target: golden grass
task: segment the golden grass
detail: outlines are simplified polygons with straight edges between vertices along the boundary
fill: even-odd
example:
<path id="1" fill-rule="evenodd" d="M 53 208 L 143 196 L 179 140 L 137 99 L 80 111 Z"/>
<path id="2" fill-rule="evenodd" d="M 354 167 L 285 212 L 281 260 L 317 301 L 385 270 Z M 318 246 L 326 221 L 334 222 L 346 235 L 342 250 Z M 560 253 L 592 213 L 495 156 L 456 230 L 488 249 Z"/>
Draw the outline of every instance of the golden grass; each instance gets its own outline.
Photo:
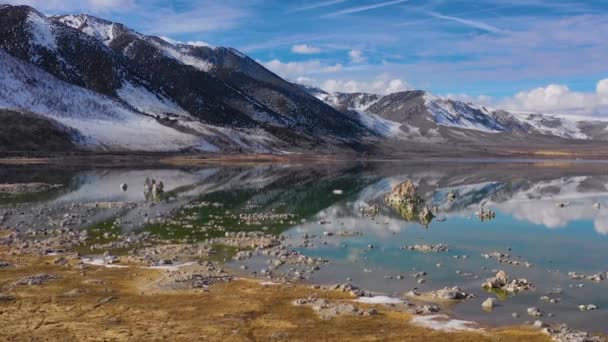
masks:
<path id="1" fill-rule="evenodd" d="M 430 330 L 410 325 L 410 315 L 378 306 L 379 316 L 343 316 L 328 320 L 319 319 L 311 308 L 291 305 L 293 300 L 313 295 L 330 300 L 350 300 L 348 295 L 332 291 L 315 290 L 303 285 L 282 285 L 262 286 L 258 281 L 243 279 L 211 287 L 208 293 L 200 290 L 176 291 L 161 291 L 152 285 L 163 275 L 160 271 L 145 269 L 92 267 L 84 273 L 72 267 L 68 268 L 54 264 L 50 257 L 21 256 L 17 257 L 6 254 L 0 248 L 0 260 L 7 260 L 19 266 L 0 271 L 0 287 L 3 293 L 9 293 L 18 297 L 16 302 L 0 304 L 0 340 L 17 341 L 57 340 L 100 341 L 168 341 L 385 341 L 549 341 L 548 337 L 536 331 L 520 328 L 489 330 L 485 333 L 449 333 Z M 39 286 L 22 286 L 6 291 L 16 279 L 38 273 L 53 273 L 62 277 Z M 80 288 L 81 294 L 69 296 L 65 293 Z"/>

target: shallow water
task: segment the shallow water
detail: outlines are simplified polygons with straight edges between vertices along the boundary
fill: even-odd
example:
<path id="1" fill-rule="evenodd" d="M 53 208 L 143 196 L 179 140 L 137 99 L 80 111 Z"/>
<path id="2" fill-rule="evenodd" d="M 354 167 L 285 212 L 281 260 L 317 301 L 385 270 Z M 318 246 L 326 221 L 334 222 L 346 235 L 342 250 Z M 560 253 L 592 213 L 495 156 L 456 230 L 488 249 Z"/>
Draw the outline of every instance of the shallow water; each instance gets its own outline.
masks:
<path id="1" fill-rule="evenodd" d="M 536 319 L 525 314 L 528 307 L 535 306 L 543 310 L 542 320 L 587 330 L 608 332 L 608 281 L 570 280 L 567 273 L 593 274 L 608 271 L 608 168 L 602 163 L 530 163 L 458 162 L 436 163 L 349 163 L 330 165 L 281 165 L 252 167 L 220 166 L 174 169 L 79 169 L 63 170 L 34 167 L 0 168 L 3 183 L 29 182 L 38 181 L 63 184 L 63 188 L 34 196 L 11 196 L 0 193 L 0 209 L 21 212 L 7 218 L 3 224 L 27 230 L 43 223 L 34 217 L 40 208 L 59 209 L 70 203 L 123 202 L 150 203 L 143 191 L 143 180 L 148 177 L 164 181 L 166 193 L 152 205 L 97 213 L 77 226 L 83 229 L 117 217 L 123 218 L 122 231 L 147 230 L 165 238 L 198 240 L 223 234 L 225 230 L 263 230 L 288 235 L 288 243 L 306 255 L 323 257 L 331 260 L 307 281 L 317 283 L 342 283 L 351 278 L 354 285 L 391 296 L 400 296 L 417 287 L 421 292 L 457 285 L 478 297 L 452 307 L 451 312 L 455 317 L 493 325 L 517 324 Z M 418 193 L 427 205 L 438 208 L 437 218 L 427 225 L 403 219 L 395 209 L 384 204 L 383 197 L 393 186 L 409 178 L 418 186 Z M 504 270 L 512 277 L 526 278 L 537 286 L 535 290 L 500 298 L 500 305 L 491 312 L 482 311 L 481 302 L 497 295 L 484 292 L 479 285 L 499 269 Z M 239 226 L 232 214 L 258 212 L 292 213 L 296 215 L 295 220 L 269 221 L 260 226 Z M 532 267 L 506 265 L 480 255 L 495 251 L 508 252 L 513 258 L 533 263 Z M 424 253 L 402 250 L 403 245 L 442 243 L 449 245 L 449 252 Z M 177 216 L 193 225 L 151 225 L 146 219 L 158 215 Z M 222 208 L 181 209 L 193 201 L 221 202 Z M 474 214 L 482 207 L 496 211 L 496 219 L 482 221 Z M 555 305 L 538 300 L 554 288 L 561 288 L 563 293 L 549 297 L 561 299 Z M 324 236 L 324 232 L 336 232 L 340 230 L 356 231 L 364 235 L 355 237 Z M 364 217 L 359 209 L 376 203 L 380 210 L 376 217 Z M 300 247 L 303 233 L 319 235 L 310 247 Z M 577 307 L 581 304 L 596 304 L 600 310 L 581 312 Z M 421 271 L 428 273 L 423 284 L 418 284 L 411 274 Z M 251 270 L 265 266 L 262 260 L 250 260 Z M 446 196 L 451 190 L 458 195 L 452 202 Z M 129 184 L 126 192 L 120 189 L 121 183 Z M 385 279 L 402 274 L 403 279 Z M 520 313 L 520 318 L 512 318 L 512 312 Z M 567 203 L 561 209 L 556 203 Z M 570 286 L 584 283 L 582 288 Z"/>

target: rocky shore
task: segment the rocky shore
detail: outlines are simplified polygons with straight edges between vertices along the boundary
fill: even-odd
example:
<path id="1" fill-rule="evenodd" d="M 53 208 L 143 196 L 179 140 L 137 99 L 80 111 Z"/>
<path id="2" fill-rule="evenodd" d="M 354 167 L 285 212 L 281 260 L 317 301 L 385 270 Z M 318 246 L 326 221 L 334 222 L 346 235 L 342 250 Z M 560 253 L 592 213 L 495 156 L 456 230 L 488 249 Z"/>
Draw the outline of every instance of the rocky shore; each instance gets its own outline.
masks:
<path id="1" fill-rule="evenodd" d="M 308 256 L 289 245 L 285 235 L 269 233 L 266 224 L 274 222 L 295 224 L 296 215 L 272 212 L 235 213 L 225 209 L 221 203 L 205 201 L 173 206 L 171 199 L 160 203 L 157 192 L 155 202 L 106 202 L 84 203 L 72 202 L 34 207 L 24 203 L 0 211 L 0 317 L 7 325 L 0 333 L 0 339 L 63 339 L 68 336 L 78 340 L 169 340 L 250 340 L 440 340 L 563 341 L 603 341 L 601 337 L 539 321 L 545 312 L 535 307 L 528 308 L 527 314 L 537 320 L 531 324 L 497 329 L 451 318 L 450 306 L 463 301 L 476 301 L 475 296 L 457 287 L 445 287 L 422 293 L 415 289 L 401 297 L 390 297 L 359 288 L 350 282 L 331 285 L 311 285 L 310 279 L 328 264 L 330 260 Z M 434 217 L 433 211 L 418 197 L 414 184 L 406 180 L 385 197 L 386 203 L 397 208 L 402 216 L 427 225 Z M 509 278 L 505 272 L 494 270 L 495 276 L 480 284 L 490 292 L 504 291 L 510 293 L 532 290 L 536 287 L 525 279 Z M 203 231 L 206 238 L 201 241 L 188 236 L 162 238 L 151 232 L 132 229 L 139 224 L 175 225 Z M 357 238 L 364 234 L 347 228 L 316 235 L 304 233 L 302 247 L 308 248 L 334 239 Z M 447 244 L 415 244 L 402 246 L 403 253 L 419 254 L 436 253 L 444 254 L 451 250 Z M 533 267 L 529 262 L 502 252 L 491 252 L 481 256 L 507 265 Z M 225 215 L 210 214 L 211 221 L 205 226 L 197 226 L 195 216 L 188 211 L 201 208 L 221 210 Z M 607 274 L 582 275 L 571 273 L 569 278 L 602 281 Z M 228 230 L 220 223 L 226 217 L 248 231 Z M 416 269 L 411 275 L 419 285 L 425 283 L 426 272 Z M 5 188 L 22 192 L 51 190 L 57 187 Z M 362 216 L 372 218 L 379 213 L 376 205 L 361 211 Z M 497 303 L 495 298 L 489 298 L 481 304 L 484 310 L 492 310 Z M 581 312 L 598 309 L 593 303 L 579 306 Z M 115 218 L 114 214 L 127 211 L 133 214 L 127 218 Z M 384 279 L 404 279 L 403 275 L 387 275 Z M 454 259 L 465 260 L 468 255 L 453 255 Z M 369 244 L 366 250 L 373 251 L 380 247 Z M 100 223 L 90 227 L 94 216 Z M 329 221 L 321 220 L 319 225 L 331 225 Z M 547 296 L 543 301 L 559 300 Z M 126 191 L 126 183 L 119 187 Z M 455 271 L 463 277 L 468 274 Z"/>
<path id="2" fill-rule="evenodd" d="M 152 330 L 143 330 L 144 326 L 171 321 L 172 327 L 156 336 L 182 340 L 204 336 L 211 340 L 219 340 L 237 326 L 236 337 L 252 333 L 263 339 L 307 340 L 298 322 L 305 317 L 307 328 L 320 338 L 334 340 L 345 338 L 356 340 L 377 337 L 378 327 L 384 327 L 383 339 L 398 340 L 424 337 L 436 340 L 518 340 L 545 341 L 552 337 L 555 341 L 601 341 L 594 337 L 562 327 L 539 326 L 501 329 L 457 327 L 433 316 L 444 310 L 442 300 L 465 300 L 473 297 L 458 288 L 445 288 L 417 298 L 416 302 L 382 296 L 358 288 L 348 283 L 329 286 L 307 285 L 300 282 L 328 261 L 302 255 L 286 247 L 281 237 L 257 232 L 227 233 L 222 237 L 199 243 L 189 244 L 160 243 L 145 236 L 121 238 L 133 242 L 132 249 L 122 255 L 112 255 L 107 252 L 95 257 L 81 255 L 72 249 L 86 241 L 86 234 L 66 229 L 57 229 L 41 235 L 6 229 L 0 231 L 0 314 L 7 327 L 0 332 L 0 338 L 21 338 L 25 332 L 41 338 L 57 338 L 66 334 L 85 340 L 90 336 L 145 338 Z M 232 257 L 238 261 L 261 255 L 268 259 L 265 269 L 251 271 L 248 276 L 241 270 L 228 269 L 219 262 L 210 259 L 218 245 L 230 246 L 240 250 Z M 208 328 L 193 327 L 193 314 L 209 310 Z M 356 321 L 364 330 L 355 334 L 343 324 Z M 29 310 L 34 307 L 45 312 L 35 317 Z M 264 330 L 253 328 L 248 321 L 264 325 Z M 90 316 L 86 322 L 75 313 Z M 182 307 L 193 313 L 184 317 Z M 418 304 L 422 298 L 430 300 L 425 304 Z M 225 319 L 235 321 L 226 326 Z M 414 319 L 426 316 L 430 319 Z"/>

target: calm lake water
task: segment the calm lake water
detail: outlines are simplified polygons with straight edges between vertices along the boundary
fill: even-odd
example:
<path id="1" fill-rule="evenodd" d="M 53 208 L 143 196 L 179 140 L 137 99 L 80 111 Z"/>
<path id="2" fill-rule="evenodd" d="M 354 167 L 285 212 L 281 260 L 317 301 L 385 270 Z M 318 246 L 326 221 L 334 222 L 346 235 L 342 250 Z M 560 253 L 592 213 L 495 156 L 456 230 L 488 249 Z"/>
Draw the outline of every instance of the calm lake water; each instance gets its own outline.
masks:
<path id="1" fill-rule="evenodd" d="M 535 320 L 526 314 L 527 307 L 536 306 L 544 312 L 543 321 L 561 323 L 580 329 L 608 332 L 608 281 L 571 280 L 567 273 L 594 274 L 608 271 L 608 164 L 597 163 L 529 162 L 525 163 L 448 161 L 428 163 L 401 162 L 343 163 L 325 165 L 219 166 L 173 169 L 69 169 L 30 167 L 0 167 L 1 183 L 43 182 L 64 185 L 59 189 L 19 196 L 0 194 L 0 209 L 21 208 L 22 216 L 8 218 L 4 224 L 26 229 L 42 223 L 33 216 L 41 208 L 61 210 L 66 204 L 122 201 L 141 203 L 154 201 L 155 205 L 96 214 L 78 225 L 83 229 L 97 227 L 108 219 L 123 218 L 122 232 L 146 230 L 166 239 L 200 240 L 224 234 L 224 230 L 260 230 L 287 235 L 290 246 L 307 255 L 321 257 L 331 260 L 306 281 L 313 283 L 352 283 L 362 288 L 398 297 L 415 288 L 422 292 L 456 285 L 478 297 L 449 308 L 453 316 L 492 325 L 512 325 Z M 419 195 L 428 206 L 437 208 L 437 216 L 429 225 L 404 218 L 397 210 L 384 204 L 384 196 L 396 185 L 409 179 L 417 185 Z M 491 312 L 482 311 L 481 302 L 497 295 L 484 292 L 479 285 L 497 270 L 505 270 L 511 278 L 525 278 L 536 285 L 536 289 L 509 296 L 499 296 L 500 305 Z M 264 212 L 295 214 L 295 220 L 269 221 L 262 226 L 239 226 L 231 214 Z M 165 195 L 153 201 L 144 195 L 143 184 L 146 177 L 162 180 L 165 185 Z M 494 250 L 510 254 L 513 259 L 533 263 L 532 267 L 507 265 L 481 256 Z M 403 250 L 402 245 L 424 244 L 449 244 L 449 252 L 423 253 Z M 190 224 L 161 225 L 149 223 L 147 219 L 156 215 L 172 215 Z M 222 202 L 222 208 L 183 208 L 193 201 Z M 482 221 L 475 214 L 482 207 L 495 211 L 496 218 Z M 554 304 L 541 301 L 540 297 L 559 287 L 563 293 L 548 295 L 560 301 Z M 374 217 L 364 216 L 359 210 L 377 204 L 380 212 Z M 360 232 L 361 236 L 350 237 L 326 236 L 341 230 Z M 316 235 L 312 246 L 301 247 L 303 234 Z M 582 312 L 577 307 L 582 304 L 596 304 L 599 310 Z M 426 271 L 425 282 L 420 285 L 411 274 Z M 264 263 L 256 259 L 247 261 L 253 268 Z M 122 183 L 129 184 L 126 191 L 119 189 Z M 456 194 L 456 199 L 449 200 L 449 192 Z M 230 262 L 236 268 L 240 262 Z M 402 275 L 403 279 L 388 277 Z"/>

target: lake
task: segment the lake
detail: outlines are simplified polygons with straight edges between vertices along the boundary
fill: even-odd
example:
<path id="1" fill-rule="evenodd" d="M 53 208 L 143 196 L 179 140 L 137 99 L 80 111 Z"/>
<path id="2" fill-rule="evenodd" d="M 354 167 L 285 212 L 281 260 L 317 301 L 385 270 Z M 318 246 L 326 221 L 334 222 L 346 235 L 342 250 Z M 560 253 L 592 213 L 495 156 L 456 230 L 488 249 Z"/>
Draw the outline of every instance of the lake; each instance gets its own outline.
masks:
<path id="1" fill-rule="evenodd" d="M 62 221 L 79 229 L 90 229 L 101 242 L 117 234 L 146 231 L 162 240 L 181 241 L 199 241 L 224 235 L 226 231 L 261 231 L 284 235 L 289 246 L 308 256 L 324 258 L 330 261 L 303 281 L 317 284 L 351 283 L 361 288 L 390 296 L 401 297 L 413 290 L 424 292 L 455 285 L 477 297 L 449 307 L 452 316 L 491 325 L 514 325 L 537 319 L 526 314 L 527 308 L 535 306 L 543 311 L 542 320 L 551 323 L 566 323 L 573 328 L 608 333 L 608 280 L 571 279 L 569 272 L 590 275 L 608 272 L 608 164 L 598 162 L 530 161 L 445 161 L 432 162 L 344 162 L 328 164 L 234 165 L 211 165 L 203 167 L 161 168 L 114 168 L 6 166 L 0 168 L 1 183 L 28 183 L 39 182 L 61 185 L 40 191 L 18 194 L 0 193 L 0 224 L 24 230 L 35 229 Z M 434 210 L 435 218 L 428 223 L 386 204 L 384 198 L 394 186 L 411 179 L 422 204 Z M 514 294 L 488 293 L 480 285 L 502 269 L 512 278 L 524 278 L 535 285 L 535 289 Z M 265 268 L 266 259 L 261 256 L 234 262 L 227 253 L 227 265 L 236 269 L 246 265 L 250 271 Z M 418 244 L 446 244 L 449 251 L 424 253 L 401 248 Z M 152 196 L 144 191 L 145 178 L 164 182 L 163 195 Z M 483 255 L 499 251 L 521 264 L 508 264 Z M 490 297 L 498 298 L 499 304 L 491 313 L 482 309 L 481 302 Z M 267 214 L 266 220 L 245 224 L 242 214 Z M 495 216 L 482 220 L 478 215 L 481 209 L 493 211 Z M 85 211 L 77 205 L 93 204 L 101 210 Z M 598 310 L 580 311 L 579 305 L 595 304 Z M 118 207 L 99 203 L 131 203 Z M 191 203 L 215 203 L 219 205 L 196 206 Z M 554 304 L 540 298 L 544 296 L 554 299 Z M 106 224 L 119 221 L 118 228 Z M 424 276 L 412 277 L 419 272 L 426 272 Z M 170 219 L 159 222 L 158 217 Z"/>

